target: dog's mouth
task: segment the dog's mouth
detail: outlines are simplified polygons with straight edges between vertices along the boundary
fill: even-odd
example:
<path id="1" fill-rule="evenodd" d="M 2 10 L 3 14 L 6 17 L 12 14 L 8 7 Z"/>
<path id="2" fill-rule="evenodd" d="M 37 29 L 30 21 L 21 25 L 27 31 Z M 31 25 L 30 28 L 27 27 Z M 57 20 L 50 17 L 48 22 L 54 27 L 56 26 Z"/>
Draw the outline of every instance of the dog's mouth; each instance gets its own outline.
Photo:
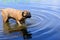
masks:
<path id="1" fill-rule="evenodd" d="M 31 18 L 31 16 L 26 16 L 26 18 Z"/>
<path id="2" fill-rule="evenodd" d="M 31 18 L 31 16 L 22 16 L 26 18 Z"/>

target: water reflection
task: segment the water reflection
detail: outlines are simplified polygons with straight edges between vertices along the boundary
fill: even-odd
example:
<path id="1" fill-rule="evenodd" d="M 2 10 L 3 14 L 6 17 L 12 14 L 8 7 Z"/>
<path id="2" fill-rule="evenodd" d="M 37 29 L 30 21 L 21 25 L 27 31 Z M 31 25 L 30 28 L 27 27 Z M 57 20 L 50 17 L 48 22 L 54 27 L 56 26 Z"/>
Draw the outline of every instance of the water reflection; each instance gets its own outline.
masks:
<path id="1" fill-rule="evenodd" d="M 19 32 L 21 32 L 22 36 L 23 36 L 24 40 L 28 40 L 28 39 L 32 38 L 32 34 L 27 31 L 27 29 L 26 25 L 19 26 L 16 24 L 15 23 L 12 27 L 10 24 L 11 23 L 5 23 L 3 29 L 4 27 L 4 33 L 8 35 L 9 33 L 9 35 L 13 33 L 15 35 L 14 33 L 17 32 L 21 33 Z M 20 35 L 19 33 L 17 36 Z"/>

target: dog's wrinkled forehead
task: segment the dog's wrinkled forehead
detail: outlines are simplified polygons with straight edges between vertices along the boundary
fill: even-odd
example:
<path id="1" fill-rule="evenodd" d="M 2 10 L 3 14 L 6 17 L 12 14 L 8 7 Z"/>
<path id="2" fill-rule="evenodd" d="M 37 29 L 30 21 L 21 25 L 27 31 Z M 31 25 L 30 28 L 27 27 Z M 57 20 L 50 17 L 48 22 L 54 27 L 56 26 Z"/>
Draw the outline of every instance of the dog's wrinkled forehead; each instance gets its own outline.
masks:
<path id="1" fill-rule="evenodd" d="M 24 13 L 27 14 L 30 12 L 26 10 L 25 11 L 24 9 Z"/>
<path id="2" fill-rule="evenodd" d="M 24 12 L 24 16 L 25 15 L 29 14 L 29 11 L 25 10 L 22 12 Z"/>

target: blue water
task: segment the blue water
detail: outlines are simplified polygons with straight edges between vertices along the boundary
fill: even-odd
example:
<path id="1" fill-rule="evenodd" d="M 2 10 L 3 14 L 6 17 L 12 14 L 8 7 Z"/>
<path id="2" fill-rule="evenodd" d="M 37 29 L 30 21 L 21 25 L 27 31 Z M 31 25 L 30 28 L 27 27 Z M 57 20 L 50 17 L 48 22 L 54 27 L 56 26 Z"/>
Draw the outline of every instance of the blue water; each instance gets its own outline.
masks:
<path id="1" fill-rule="evenodd" d="M 0 4 L 0 8 L 13 8 L 21 10 L 29 10 L 30 11 L 32 16 L 31 19 L 27 19 L 26 22 L 27 27 L 26 31 L 30 33 L 31 34 L 33 34 L 29 37 L 32 37 L 26 40 L 60 40 L 60 30 L 59 32 L 60 28 L 60 3 L 59 5 L 60 0 L 38 0 L 36 1 L 32 0 L 27 2 L 26 0 L 24 3 L 24 1 L 17 3 L 9 2 L 11 3 L 5 3 L 1 2 Z M 23 36 L 24 38 L 24 36 L 20 35 L 21 34 L 17 33 L 17 36 L 12 36 L 11 34 L 7 35 L 4 35 L 3 28 L 2 16 L 0 14 L 0 19 L 1 17 L 0 22 L 1 22 L 0 25 L 0 40 L 24 40 Z M 14 22 L 16 21 L 12 21 L 12 23 Z"/>

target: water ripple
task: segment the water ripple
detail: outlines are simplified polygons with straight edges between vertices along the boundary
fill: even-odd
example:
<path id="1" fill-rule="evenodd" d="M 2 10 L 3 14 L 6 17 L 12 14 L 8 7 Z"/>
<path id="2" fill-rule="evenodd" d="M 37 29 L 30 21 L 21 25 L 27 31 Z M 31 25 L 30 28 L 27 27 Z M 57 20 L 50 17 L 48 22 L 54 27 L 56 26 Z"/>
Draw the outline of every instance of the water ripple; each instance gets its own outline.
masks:
<path id="1" fill-rule="evenodd" d="M 50 9 L 49 7 L 52 7 L 52 6 L 48 6 L 48 8 L 47 7 L 41 7 L 40 6 L 38 7 L 36 6 L 35 8 L 34 6 L 28 6 L 27 8 L 29 9 L 32 15 L 31 19 L 27 19 L 26 22 L 28 28 L 28 31 L 30 31 L 33 35 L 32 35 L 32 38 L 37 38 L 37 37 L 40 37 L 40 38 L 44 37 L 45 35 L 47 38 L 48 36 L 46 36 L 46 35 L 51 35 L 51 36 L 54 35 L 56 33 L 56 31 L 54 31 L 60 22 L 60 14 L 59 14 L 60 12 L 58 11 Z M 19 36 L 16 36 L 14 37 L 12 36 L 12 37 L 10 36 L 10 37 L 7 36 L 3 34 L 2 35 L 3 31 L 0 29 L 0 39 L 5 39 L 6 38 L 7 39 L 7 37 L 8 37 L 8 40 L 9 38 L 14 38 Z M 26 9 L 25 7 L 24 9 Z M 23 7 L 22 8 L 23 8 Z M 58 22 L 59 22 L 59 23 Z M 4 36 L 4 37 L 3 37 Z M 6 36 L 6 37 L 5 36 Z"/>

